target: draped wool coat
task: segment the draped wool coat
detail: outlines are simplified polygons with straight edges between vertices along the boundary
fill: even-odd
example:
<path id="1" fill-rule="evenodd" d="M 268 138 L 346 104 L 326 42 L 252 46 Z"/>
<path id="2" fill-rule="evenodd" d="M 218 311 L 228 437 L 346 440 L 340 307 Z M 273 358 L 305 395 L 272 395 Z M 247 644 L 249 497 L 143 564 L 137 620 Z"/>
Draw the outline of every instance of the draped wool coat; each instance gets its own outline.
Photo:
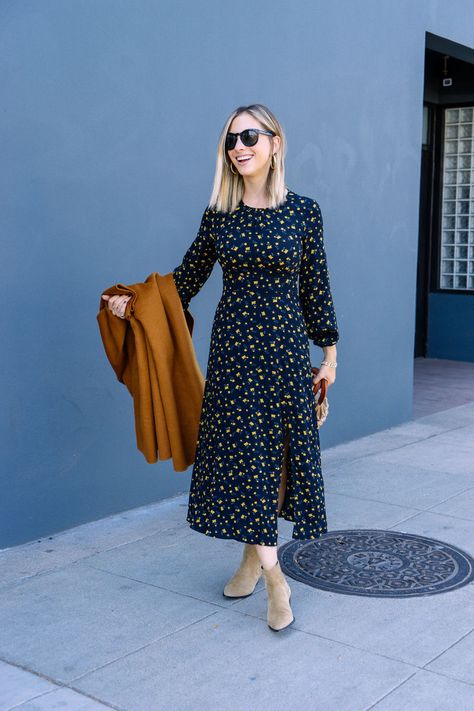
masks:
<path id="1" fill-rule="evenodd" d="M 155 271 L 142 282 L 129 285 L 118 283 L 100 293 L 131 296 L 126 308 L 125 318 L 116 317 L 107 307 L 107 303 L 101 298 L 97 319 L 106 355 L 119 381 L 125 385 L 133 398 L 137 447 L 149 463 L 172 458 L 174 471 L 184 471 L 194 462 L 205 381 L 195 354 L 192 339 L 194 319 L 188 309 L 183 309 L 172 273 L 162 275 Z"/>

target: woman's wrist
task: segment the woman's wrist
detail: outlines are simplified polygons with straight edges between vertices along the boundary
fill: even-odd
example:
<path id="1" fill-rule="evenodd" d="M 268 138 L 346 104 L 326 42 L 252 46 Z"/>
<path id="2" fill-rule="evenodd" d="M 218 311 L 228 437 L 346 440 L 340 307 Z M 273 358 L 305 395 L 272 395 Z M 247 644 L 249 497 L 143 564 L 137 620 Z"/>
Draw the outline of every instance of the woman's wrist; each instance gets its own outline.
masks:
<path id="1" fill-rule="evenodd" d="M 323 359 L 320 365 L 326 365 L 333 368 L 337 368 L 337 349 L 335 345 L 331 346 L 327 346 L 322 349 L 324 354 Z"/>

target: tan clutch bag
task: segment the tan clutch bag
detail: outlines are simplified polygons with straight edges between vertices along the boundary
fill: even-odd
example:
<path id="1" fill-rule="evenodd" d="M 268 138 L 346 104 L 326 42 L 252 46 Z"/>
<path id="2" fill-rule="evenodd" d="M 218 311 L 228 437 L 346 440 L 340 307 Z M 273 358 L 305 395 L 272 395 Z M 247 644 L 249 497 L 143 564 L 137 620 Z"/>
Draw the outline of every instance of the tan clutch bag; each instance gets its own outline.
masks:
<path id="1" fill-rule="evenodd" d="M 328 415 L 329 405 L 326 394 L 327 390 L 327 380 L 323 378 L 316 384 L 313 383 L 312 387 L 315 400 L 315 407 L 317 418 L 318 427 L 321 427 L 324 423 Z M 311 371 L 315 374 L 319 374 L 319 368 L 312 366 Z M 320 392 L 318 397 L 318 391 Z"/>

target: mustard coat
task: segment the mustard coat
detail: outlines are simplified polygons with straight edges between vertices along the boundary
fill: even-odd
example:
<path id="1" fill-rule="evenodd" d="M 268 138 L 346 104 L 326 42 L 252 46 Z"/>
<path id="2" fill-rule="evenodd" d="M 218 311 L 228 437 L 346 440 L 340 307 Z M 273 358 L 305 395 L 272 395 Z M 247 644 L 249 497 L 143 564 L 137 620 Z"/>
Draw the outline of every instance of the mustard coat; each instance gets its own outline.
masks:
<path id="1" fill-rule="evenodd" d="M 124 318 L 116 317 L 107 307 L 107 303 L 101 298 L 97 319 L 106 355 L 119 381 L 125 385 L 133 398 L 137 446 L 149 463 L 172 458 L 174 471 L 184 471 L 194 462 L 205 381 L 195 354 L 192 339 L 194 319 L 188 309 L 184 310 L 172 274 L 162 275 L 155 271 L 142 282 L 130 285 L 119 283 L 100 292 L 111 295 L 128 295 L 132 297 L 127 304 Z"/>

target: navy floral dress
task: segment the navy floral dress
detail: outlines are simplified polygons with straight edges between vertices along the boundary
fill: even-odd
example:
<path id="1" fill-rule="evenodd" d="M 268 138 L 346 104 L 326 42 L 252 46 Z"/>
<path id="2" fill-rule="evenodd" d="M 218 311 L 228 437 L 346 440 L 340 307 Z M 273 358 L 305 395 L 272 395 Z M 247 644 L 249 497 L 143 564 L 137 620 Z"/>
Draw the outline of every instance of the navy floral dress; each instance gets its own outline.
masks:
<path id="1" fill-rule="evenodd" d="M 340 338 L 331 294 L 323 235 L 323 221 L 318 202 L 288 190 L 284 204 L 277 208 L 256 208 L 240 203 L 234 212 L 222 212 L 206 207 L 198 233 L 181 262 L 172 272 L 184 310 L 208 279 L 217 260 L 223 271 L 223 288 L 213 321 L 203 401 L 189 496 L 187 521 L 192 529 L 213 537 L 230 538 L 249 543 L 276 546 L 278 534 L 278 497 L 284 452 L 285 438 L 289 436 L 286 496 L 279 515 L 293 524 L 293 539 L 314 539 L 327 532 L 327 525 L 318 428 L 313 396 L 309 340 L 318 346 L 334 345 Z"/>

